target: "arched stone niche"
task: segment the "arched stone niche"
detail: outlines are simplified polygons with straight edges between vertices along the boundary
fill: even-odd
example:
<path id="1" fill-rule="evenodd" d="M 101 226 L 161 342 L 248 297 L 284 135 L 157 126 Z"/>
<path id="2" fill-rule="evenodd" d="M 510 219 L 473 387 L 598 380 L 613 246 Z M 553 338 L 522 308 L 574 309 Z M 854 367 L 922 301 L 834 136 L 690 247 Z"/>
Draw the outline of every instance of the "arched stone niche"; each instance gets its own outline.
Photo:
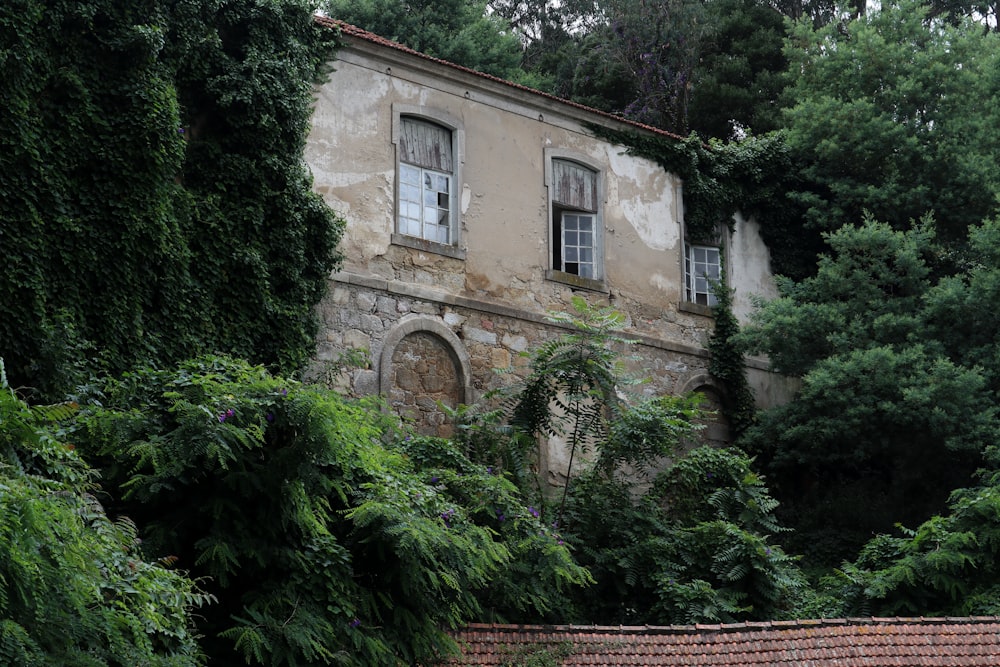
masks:
<path id="1" fill-rule="evenodd" d="M 410 315 L 401 319 L 386 335 L 379 359 L 379 391 L 393 411 L 412 422 L 420 434 L 446 437 L 452 434 L 453 428 L 438 405 L 439 402 L 451 408 L 474 400 L 471 388 L 471 368 L 468 354 L 458 337 L 439 319 L 421 315 Z"/>
<path id="2" fill-rule="evenodd" d="M 688 378 L 679 389 L 681 395 L 693 392 L 703 393 L 705 400 L 701 409 L 714 412 L 713 416 L 701 422 L 705 427 L 699 439 L 704 444 L 723 446 L 730 444 L 732 439 L 730 426 L 722 411 L 727 395 L 725 389 L 717 380 L 707 373 L 703 373 Z"/>

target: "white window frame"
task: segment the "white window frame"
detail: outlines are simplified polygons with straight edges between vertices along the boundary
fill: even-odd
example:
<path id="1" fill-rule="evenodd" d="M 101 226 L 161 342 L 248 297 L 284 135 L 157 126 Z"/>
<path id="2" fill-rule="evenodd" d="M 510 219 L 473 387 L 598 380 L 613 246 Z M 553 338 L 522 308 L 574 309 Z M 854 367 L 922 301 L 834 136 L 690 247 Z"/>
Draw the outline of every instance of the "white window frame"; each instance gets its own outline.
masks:
<path id="1" fill-rule="evenodd" d="M 460 229 L 460 213 L 465 133 L 460 121 L 441 111 L 421 106 L 393 104 L 392 142 L 395 147 L 395 182 L 392 243 L 464 259 L 465 253 L 461 246 Z M 400 143 L 405 119 L 435 125 L 451 133 L 451 172 L 441 171 L 426 166 L 403 161 Z M 441 183 L 447 183 L 447 203 L 446 224 L 440 224 Z M 403 216 L 405 206 L 415 215 Z M 431 221 L 426 217 L 436 213 L 437 221 Z"/>
<path id="2" fill-rule="evenodd" d="M 723 254 L 721 246 L 690 244 L 686 244 L 684 263 L 685 287 L 685 300 L 689 303 L 710 307 L 717 305 L 717 298 L 712 290 L 711 282 L 719 282 L 722 278 L 722 268 Z"/>
<path id="3" fill-rule="evenodd" d="M 575 286 L 604 291 L 604 170 L 587 157 L 574 152 L 561 149 L 551 148 L 545 150 L 544 180 L 547 191 L 547 219 L 549 242 L 549 269 L 546 275 L 548 279 L 569 283 Z M 592 173 L 594 177 L 593 204 L 589 207 L 564 205 L 556 199 L 556 180 L 554 163 L 564 162 Z M 589 244 L 585 241 L 589 226 Z"/>

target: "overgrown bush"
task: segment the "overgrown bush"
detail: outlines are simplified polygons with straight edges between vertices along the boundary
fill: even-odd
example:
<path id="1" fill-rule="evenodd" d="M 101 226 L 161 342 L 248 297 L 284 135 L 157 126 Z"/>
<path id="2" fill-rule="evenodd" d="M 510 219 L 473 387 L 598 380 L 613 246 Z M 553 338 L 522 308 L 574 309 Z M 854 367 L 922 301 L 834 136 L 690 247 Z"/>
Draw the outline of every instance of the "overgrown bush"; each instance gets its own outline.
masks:
<path id="1" fill-rule="evenodd" d="M 574 610 L 577 622 L 623 624 L 656 624 L 740 621 L 795 617 L 795 612 L 808 598 L 808 587 L 796 563 L 775 541 L 782 531 L 773 514 L 776 504 L 758 475 L 752 471 L 750 459 L 737 450 L 706 448 L 693 449 L 659 474 L 647 492 L 638 494 L 628 481 L 590 474 L 577 481 L 561 531 L 566 541 L 575 549 L 580 563 L 588 567 L 598 583 L 577 599 Z"/>
<path id="2" fill-rule="evenodd" d="M 483 599 L 497 612 L 509 610 L 543 613 L 559 602 L 552 597 L 565 587 L 589 580 L 507 480 L 467 460 L 450 442 L 408 437 L 396 429 L 374 402 L 352 402 L 336 394 L 270 375 L 264 368 L 221 358 L 202 358 L 169 370 L 144 370 L 102 383 L 85 396 L 83 427 L 76 436 L 80 448 L 100 460 L 115 509 L 136 518 L 144 528 L 144 547 L 152 552 L 177 555 L 179 564 L 201 577 L 219 602 L 205 610 L 199 625 L 207 655 L 220 663 L 393 665 L 422 663 L 455 649 L 445 631 L 484 615 Z"/>
<path id="3" fill-rule="evenodd" d="M 128 665 L 179 667 L 204 663 L 193 625 L 193 609 L 212 600 L 181 572 L 168 568 L 169 557 L 158 562 L 145 558 L 140 551 L 136 525 L 127 518 L 109 519 L 99 501 L 95 472 L 86 465 L 56 426 L 56 421 L 74 417 L 77 407 L 70 404 L 30 407 L 16 397 L 7 385 L 0 362 L 0 664 L 16 666 L 93 667 Z"/>

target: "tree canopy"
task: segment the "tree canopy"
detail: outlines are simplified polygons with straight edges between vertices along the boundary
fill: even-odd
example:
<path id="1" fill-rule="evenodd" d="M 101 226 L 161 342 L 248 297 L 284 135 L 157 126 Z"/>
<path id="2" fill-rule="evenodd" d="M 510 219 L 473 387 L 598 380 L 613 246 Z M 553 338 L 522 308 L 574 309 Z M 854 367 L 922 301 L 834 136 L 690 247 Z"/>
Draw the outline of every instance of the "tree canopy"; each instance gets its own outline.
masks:
<path id="1" fill-rule="evenodd" d="M 403 44 L 422 53 L 503 78 L 516 78 L 520 70 L 521 42 L 508 25 L 501 18 L 486 13 L 486 3 L 463 0 L 417 0 L 403 3 L 398 0 L 325 0 L 323 8 L 329 15 Z"/>
<path id="2" fill-rule="evenodd" d="M 815 549 L 845 558 L 874 532 L 890 531 L 896 523 L 914 525 L 941 510 L 951 489 L 967 484 L 984 451 L 1000 433 L 995 404 L 996 386 L 982 362 L 964 353 L 951 341 L 949 332 L 934 326 L 943 303 L 959 296 L 951 278 L 938 279 L 931 270 L 935 255 L 943 252 L 927 226 L 902 232 L 872 221 L 858 227 L 848 226 L 828 235 L 830 254 L 821 258 L 817 275 L 797 283 L 784 282 L 781 297 L 762 306 L 743 335 L 751 351 L 767 353 L 776 370 L 802 378 L 802 389 L 790 404 L 762 412 L 743 444 L 759 454 L 788 510 L 799 514 L 796 520 L 787 519 Z"/>
<path id="3" fill-rule="evenodd" d="M 995 139 L 1000 88 L 998 36 L 967 20 L 955 25 L 927 18 L 927 8 L 912 0 L 900 0 L 856 20 L 814 28 L 805 22 L 794 25 L 786 52 L 791 70 L 797 73 L 789 95 L 791 101 L 785 115 L 786 141 L 796 157 L 808 186 L 793 193 L 806 209 L 806 223 L 823 230 L 859 221 L 866 212 L 900 230 L 931 212 L 941 239 L 962 239 L 967 228 L 996 213 L 999 186 L 1000 146 Z"/>

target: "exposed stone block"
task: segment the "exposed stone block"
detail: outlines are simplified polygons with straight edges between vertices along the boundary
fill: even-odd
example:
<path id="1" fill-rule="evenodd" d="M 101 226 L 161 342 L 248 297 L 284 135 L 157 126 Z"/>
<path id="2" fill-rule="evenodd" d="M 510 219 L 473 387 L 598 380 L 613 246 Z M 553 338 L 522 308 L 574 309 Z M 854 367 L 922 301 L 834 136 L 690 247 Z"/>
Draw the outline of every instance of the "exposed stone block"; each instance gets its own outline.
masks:
<path id="1" fill-rule="evenodd" d="M 462 329 L 466 340 L 482 343 L 488 345 L 495 345 L 497 342 L 497 333 L 488 331 L 474 327 L 467 326 Z"/>

